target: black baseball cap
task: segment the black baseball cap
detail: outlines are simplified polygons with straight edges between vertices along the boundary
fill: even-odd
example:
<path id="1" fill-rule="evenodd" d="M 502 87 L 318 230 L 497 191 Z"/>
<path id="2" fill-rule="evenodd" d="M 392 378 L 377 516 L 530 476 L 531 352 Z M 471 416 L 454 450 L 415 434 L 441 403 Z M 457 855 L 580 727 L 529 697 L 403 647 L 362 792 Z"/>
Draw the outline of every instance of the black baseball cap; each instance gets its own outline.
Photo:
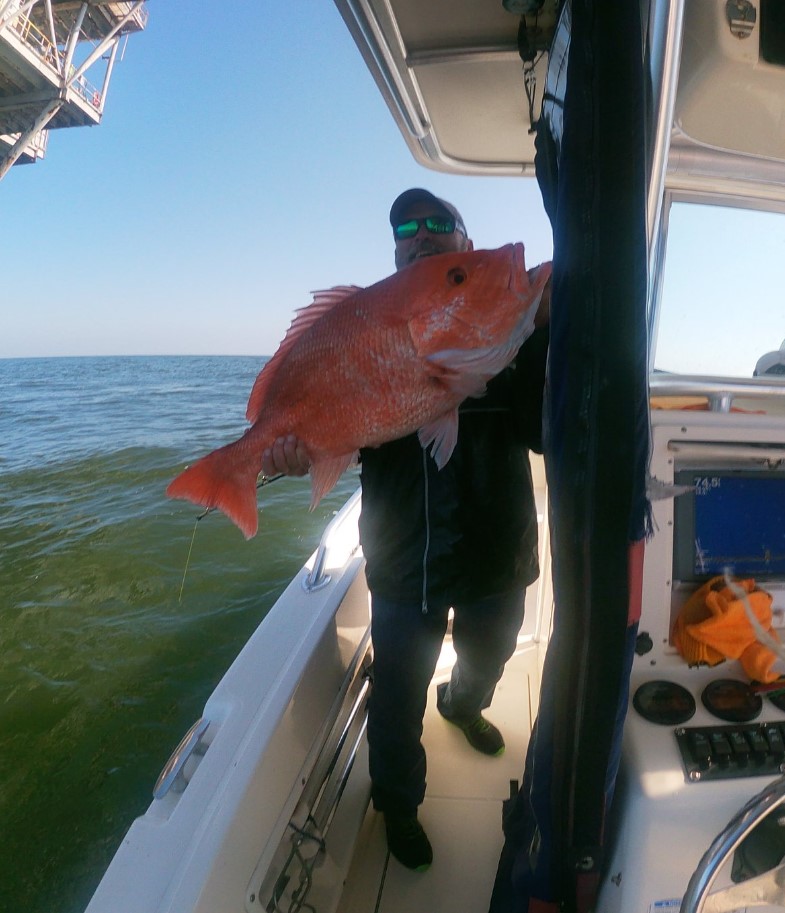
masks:
<path id="1" fill-rule="evenodd" d="M 390 223 L 393 228 L 405 220 L 405 212 L 416 203 L 425 202 L 434 207 L 434 213 L 442 213 L 455 219 L 457 228 L 468 238 L 468 235 L 462 218 L 457 208 L 447 201 L 437 197 L 430 192 L 422 188 L 411 188 L 400 194 L 393 203 L 390 212 Z"/>

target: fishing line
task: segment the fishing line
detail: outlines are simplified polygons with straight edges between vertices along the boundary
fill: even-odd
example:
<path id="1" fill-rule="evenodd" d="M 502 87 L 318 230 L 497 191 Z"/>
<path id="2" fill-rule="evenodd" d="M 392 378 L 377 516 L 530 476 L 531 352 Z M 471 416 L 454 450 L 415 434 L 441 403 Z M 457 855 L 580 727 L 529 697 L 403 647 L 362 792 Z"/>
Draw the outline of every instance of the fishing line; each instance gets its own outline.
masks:
<path id="1" fill-rule="evenodd" d="M 206 508 L 203 512 L 196 517 L 188 551 L 179 593 L 178 600 L 178 604 L 182 604 L 182 599 L 186 577 L 188 571 L 196 533 L 198 522 L 216 509 L 214 508 Z M 271 476 L 261 476 L 257 483 L 257 490 L 284 477 L 285 473 L 281 473 Z"/>
<path id="2" fill-rule="evenodd" d="M 182 599 L 186 577 L 189 566 L 192 551 L 198 522 L 209 513 L 210 509 L 207 509 L 201 514 L 197 516 L 195 521 L 192 535 L 187 556 L 182 580 L 178 598 L 178 604 L 182 604 Z"/>

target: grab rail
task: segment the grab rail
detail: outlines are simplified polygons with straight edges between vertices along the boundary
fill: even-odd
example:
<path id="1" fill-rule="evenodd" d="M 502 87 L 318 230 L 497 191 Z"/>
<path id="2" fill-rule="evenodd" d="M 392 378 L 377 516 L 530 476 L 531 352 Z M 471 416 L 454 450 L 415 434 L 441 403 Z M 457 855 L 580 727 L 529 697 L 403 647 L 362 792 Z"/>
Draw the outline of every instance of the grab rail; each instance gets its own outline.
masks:
<path id="1" fill-rule="evenodd" d="M 712 376 L 656 374 L 650 377 L 649 390 L 651 395 L 660 396 L 689 396 L 704 397 L 708 400 L 710 411 L 729 412 L 733 401 L 736 397 L 762 399 L 776 397 L 782 397 L 785 392 L 785 377 L 781 380 L 772 377 L 738 378 L 728 378 Z"/>

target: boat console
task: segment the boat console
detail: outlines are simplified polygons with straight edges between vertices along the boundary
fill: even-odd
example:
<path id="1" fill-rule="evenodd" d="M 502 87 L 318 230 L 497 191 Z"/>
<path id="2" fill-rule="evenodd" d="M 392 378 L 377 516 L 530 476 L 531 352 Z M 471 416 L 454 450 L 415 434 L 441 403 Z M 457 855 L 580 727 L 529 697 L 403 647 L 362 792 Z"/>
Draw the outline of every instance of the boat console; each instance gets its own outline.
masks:
<path id="1" fill-rule="evenodd" d="M 785 425 L 780 394 L 757 400 L 749 411 L 732 411 L 728 400 L 724 410 L 689 411 L 670 408 L 652 411 L 652 474 L 667 495 L 653 503 L 654 535 L 646 545 L 641 630 L 630 685 L 630 703 L 624 734 L 622 760 L 612 815 L 617 827 L 598 909 L 614 911 L 677 909 L 690 876 L 716 835 L 749 799 L 785 770 L 785 703 L 782 692 L 752 684 L 738 661 L 730 659 L 714 666 L 689 666 L 673 644 L 672 629 L 684 602 L 704 583 L 728 569 L 734 577 L 750 577 L 773 597 L 773 628 L 785 625 Z"/>

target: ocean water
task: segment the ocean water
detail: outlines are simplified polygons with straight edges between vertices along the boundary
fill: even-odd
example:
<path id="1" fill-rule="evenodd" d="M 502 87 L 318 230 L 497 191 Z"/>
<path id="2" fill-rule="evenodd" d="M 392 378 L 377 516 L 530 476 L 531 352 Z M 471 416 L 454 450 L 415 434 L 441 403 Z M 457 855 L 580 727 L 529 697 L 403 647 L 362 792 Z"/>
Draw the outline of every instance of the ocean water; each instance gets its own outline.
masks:
<path id="1" fill-rule="evenodd" d="M 164 497 L 165 485 L 187 462 L 243 432 L 246 400 L 263 359 L 255 357 L 100 357 L 0 360 L 0 912 L 11 913 L 76 913 L 82 911 L 132 820 L 148 807 L 155 778 L 183 733 L 199 715 L 206 698 L 286 584 L 316 546 L 323 527 L 358 484 L 356 473 L 348 473 L 314 513 L 308 512 L 309 480 L 285 478 L 260 490 L 260 533 L 248 543 L 225 517 L 213 512 L 197 523 L 198 507 Z M 195 524 L 196 536 L 180 600 L 186 559 Z"/>

